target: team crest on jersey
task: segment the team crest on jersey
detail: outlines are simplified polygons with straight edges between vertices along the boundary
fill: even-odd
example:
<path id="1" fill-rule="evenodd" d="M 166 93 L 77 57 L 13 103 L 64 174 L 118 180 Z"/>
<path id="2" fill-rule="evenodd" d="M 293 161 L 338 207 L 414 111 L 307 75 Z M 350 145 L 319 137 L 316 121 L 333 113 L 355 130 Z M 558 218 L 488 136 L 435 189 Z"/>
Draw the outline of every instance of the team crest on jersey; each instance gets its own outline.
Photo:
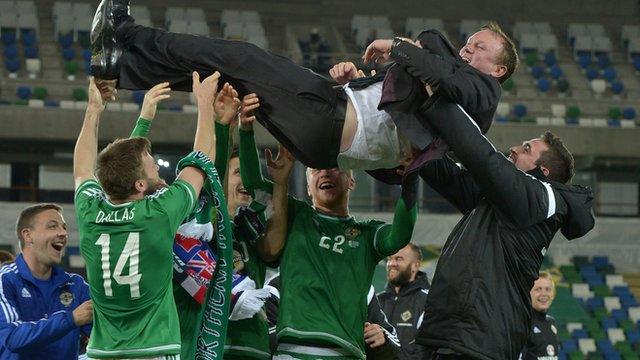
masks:
<path id="1" fill-rule="evenodd" d="M 72 293 L 68 291 L 63 291 L 60 295 L 60 302 L 66 307 L 68 307 L 72 302 L 74 298 Z"/>
<path id="2" fill-rule="evenodd" d="M 557 335 L 557 327 L 556 329 L 555 325 L 552 324 L 551 327 L 552 332 Z"/>
<path id="3" fill-rule="evenodd" d="M 404 322 L 407 322 L 410 318 L 411 320 L 412 315 L 410 311 L 408 310 L 401 314 L 401 317 Z"/>
<path id="4" fill-rule="evenodd" d="M 353 227 L 350 227 L 345 230 L 345 237 L 350 241 L 357 237 L 362 232 L 358 229 Z"/>
<path id="5" fill-rule="evenodd" d="M 553 345 L 548 345 L 546 349 L 548 355 L 550 356 L 554 356 L 555 354 L 555 349 Z"/>
<path id="6" fill-rule="evenodd" d="M 350 240 L 349 242 L 348 240 L 348 245 L 352 248 L 357 248 L 359 246 L 359 242 L 357 241 Z"/>

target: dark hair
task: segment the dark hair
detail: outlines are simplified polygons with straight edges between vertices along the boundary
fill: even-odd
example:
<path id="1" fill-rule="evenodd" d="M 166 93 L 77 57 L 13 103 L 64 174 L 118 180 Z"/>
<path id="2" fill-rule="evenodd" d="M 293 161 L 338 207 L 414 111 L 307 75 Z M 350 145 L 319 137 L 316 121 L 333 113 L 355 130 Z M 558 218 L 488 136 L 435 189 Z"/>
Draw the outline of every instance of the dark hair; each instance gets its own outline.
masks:
<path id="1" fill-rule="evenodd" d="M 572 155 L 562 142 L 562 140 L 550 131 L 546 131 L 540 138 L 548 145 L 548 150 L 544 151 L 536 162 L 536 166 L 543 166 L 549 170 L 548 178 L 552 180 L 565 184 L 570 182 L 573 177 L 575 172 L 574 163 L 574 159 Z"/>
<path id="2" fill-rule="evenodd" d="M 55 210 L 61 213 L 62 211 L 62 207 L 56 204 L 52 203 L 40 203 L 28 207 L 22 210 L 16 221 L 16 234 L 19 240 L 20 248 L 24 247 L 24 239 L 21 234 L 23 229 L 28 228 L 32 228 L 33 223 L 33 219 L 39 214 L 47 210 Z"/>
<path id="3" fill-rule="evenodd" d="M 147 152 L 151 153 L 151 145 L 148 139 L 140 137 L 115 140 L 100 152 L 97 159 L 96 176 L 107 195 L 113 200 L 125 200 L 131 195 L 135 193 L 135 182 L 140 179 L 144 179 L 145 175 L 143 161 L 143 153 Z"/>
<path id="4" fill-rule="evenodd" d="M 513 41 L 502 29 L 498 23 L 492 21 L 481 27 L 481 30 L 489 30 L 501 38 L 503 43 L 503 49 L 498 59 L 499 64 L 504 65 L 507 69 L 506 73 L 498 79 L 500 83 L 502 83 L 512 76 L 519 63 L 519 58 L 516 47 Z"/>
<path id="5" fill-rule="evenodd" d="M 417 245 L 411 242 L 406 245 L 409 246 L 411 250 L 414 254 L 416 258 L 419 262 L 421 262 L 423 258 L 422 256 L 422 252 L 421 248 Z"/>
<path id="6" fill-rule="evenodd" d="M 239 150 L 238 146 L 234 146 L 231 151 L 229 156 L 229 160 L 233 159 L 234 158 L 239 157 Z"/>
<path id="7" fill-rule="evenodd" d="M 0 250 L 0 265 L 2 265 L 14 262 L 15 260 L 15 255 L 9 251 L 5 250 Z"/>

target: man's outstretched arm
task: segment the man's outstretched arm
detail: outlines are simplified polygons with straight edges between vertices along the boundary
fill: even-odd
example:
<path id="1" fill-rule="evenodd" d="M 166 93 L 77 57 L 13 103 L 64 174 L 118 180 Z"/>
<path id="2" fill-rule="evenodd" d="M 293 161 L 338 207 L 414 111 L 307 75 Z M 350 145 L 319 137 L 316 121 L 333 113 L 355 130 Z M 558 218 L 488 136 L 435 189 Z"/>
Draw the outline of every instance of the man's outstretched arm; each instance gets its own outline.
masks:
<path id="1" fill-rule="evenodd" d="M 98 140 L 98 128 L 101 115 L 104 110 L 106 102 L 105 98 L 111 98 L 113 95 L 106 93 L 101 93 L 94 78 L 90 78 L 88 93 L 88 102 L 82 127 L 75 146 L 74 153 L 74 164 L 73 168 L 75 187 L 76 189 L 85 181 L 91 179 L 95 179 L 94 172 L 97 156 Z"/>
<path id="2" fill-rule="evenodd" d="M 439 99 L 429 117 L 429 122 L 438 132 L 451 148 L 473 177 L 484 195 L 496 208 L 505 219 L 517 227 L 527 227 L 540 222 L 554 215 L 556 210 L 556 201 L 554 193 L 550 185 L 527 174 L 518 169 L 482 135 L 476 124 L 459 105 Z"/>
<path id="3" fill-rule="evenodd" d="M 193 72 L 193 92 L 197 99 L 198 115 L 197 125 L 194 143 L 193 150 L 204 153 L 211 159 L 215 157 L 215 144 L 214 119 L 214 101 L 216 93 L 218 81 L 220 74 L 217 72 L 200 82 L 200 78 L 197 72 Z M 194 167 L 186 167 L 180 173 L 177 178 L 185 181 L 191 184 L 198 196 L 204 183 L 205 177 L 202 171 Z"/>
<path id="4" fill-rule="evenodd" d="M 144 99 L 139 117 L 133 130 L 129 137 L 147 137 L 150 130 L 151 124 L 155 117 L 157 110 L 157 106 L 160 101 L 170 98 L 170 93 L 171 89 L 168 82 L 164 82 L 154 86 L 145 94 Z"/>

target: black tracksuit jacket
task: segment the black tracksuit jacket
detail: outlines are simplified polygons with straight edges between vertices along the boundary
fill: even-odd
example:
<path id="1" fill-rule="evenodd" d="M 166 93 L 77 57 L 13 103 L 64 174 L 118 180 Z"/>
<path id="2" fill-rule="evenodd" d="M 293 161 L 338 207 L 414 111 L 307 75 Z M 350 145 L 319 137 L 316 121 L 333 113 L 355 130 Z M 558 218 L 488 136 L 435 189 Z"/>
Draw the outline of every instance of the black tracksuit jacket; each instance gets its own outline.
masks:
<path id="1" fill-rule="evenodd" d="M 469 358 L 516 360 L 525 345 L 531 327 L 531 309 L 530 290 L 537 277 L 544 256 L 555 234 L 559 229 L 568 240 L 587 234 L 594 224 L 591 208 L 593 197 L 590 189 L 575 185 L 565 185 L 548 180 L 538 168 L 526 173 L 519 170 L 482 135 L 477 126 L 456 104 L 439 101 L 428 121 L 450 147 L 466 169 L 462 169 L 447 157 L 429 162 L 421 171 L 421 176 L 437 191 L 464 214 L 447 239 L 438 262 L 427 300 L 425 319 L 415 342 L 437 349 L 448 349 Z"/>
<path id="2" fill-rule="evenodd" d="M 400 350 L 395 358 L 399 360 L 405 360 L 412 359 L 421 360 L 425 358 L 428 351 L 424 346 L 415 344 L 415 337 L 418 331 L 419 326 L 424 319 L 425 305 L 428 294 L 429 284 L 426 274 L 423 272 L 418 272 L 414 281 L 405 285 L 396 293 L 394 287 L 389 283 L 384 292 L 379 293 L 378 296 L 381 306 L 389 321 L 397 331 L 401 346 Z"/>
<path id="3" fill-rule="evenodd" d="M 557 325 L 555 319 L 545 313 L 533 310 L 532 315 L 532 321 L 530 334 L 525 348 L 522 352 L 521 360 L 557 360 L 559 351 L 560 341 L 559 341 Z"/>

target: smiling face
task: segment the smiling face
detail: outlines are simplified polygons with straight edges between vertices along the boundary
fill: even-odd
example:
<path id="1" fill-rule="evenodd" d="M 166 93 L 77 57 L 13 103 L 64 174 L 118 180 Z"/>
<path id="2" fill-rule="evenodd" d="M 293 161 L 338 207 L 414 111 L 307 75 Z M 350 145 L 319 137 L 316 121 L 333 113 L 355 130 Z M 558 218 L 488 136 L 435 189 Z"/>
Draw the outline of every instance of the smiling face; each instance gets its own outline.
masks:
<path id="1" fill-rule="evenodd" d="M 66 224 L 61 213 L 54 209 L 47 209 L 35 215 L 29 227 L 26 227 L 21 230 L 21 234 L 24 241 L 24 245 L 22 250 L 25 255 L 35 259 L 38 264 L 49 267 L 60 264 L 62 259 L 67 242 L 67 237 Z"/>
<path id="2" fill-rule="evenodd" d="M 234 212 L 229 214 L 232 215 L 239 206 L 248 206 L 251 202 L 252 198 L 248 191 L 246 191 L 243 185 L 240 172 L 240 162 L 238 157 L 234 157 L 229 160 L 229 166 L 227 178 L 227 189 L 228 195 L 227 202 L 229 210 Z"/>
<path id="3" fill-rule="evenodd" d="M 405 246 L 405 247 L 387 258 L 387 279 L 393 286 L 401 286 L 415 280 L 416 275 L 419 270 L 420 262 L 419 260 L 409 246 Z"/>
<path id="4" fill-rule="evenodd" d="M 537 167 L 536 164 L 542 154 L 550 148 L 541 138 L 536 138 L 525 142 L 521 145 L 510 147 L 508 159 L 519 169 L 525 172 L 527 172 Z M 541 168 L 544 174 L 548 176 L 548 170 L 542 166 Z"/>
<path id="5" fill-rule="evenodd" d="M 320 170 L 307 168 L 307 187 L 308 193 L 312 200 L 314 207 L 333 213 L 339 213 L 345 215 L 347 211 L 350 191 L 355 187 L 355 181 L 350 171 L 342 171 L 337 168 Z"/>
<path id="6" fill-rule="evenodd" d="M 504 47 L 503 40 L 491 30 L 485 29 L 474 34 L 469 37 L 464 47 L 460 50 L 459 54 L 465 62 L 481 72 L 494 77 L 499 78 L 507 72 L 506 66 L 499 63 Z"/>
<path id="7" fill-rule="evenodd" d="M 530 292 L 531 296 L 532 304 L 533 309 L 540 312 L 546 313 L 551 305 L 555 297 L 554 284 L 550 277 L 539 277 L 535 282 Z"/>

